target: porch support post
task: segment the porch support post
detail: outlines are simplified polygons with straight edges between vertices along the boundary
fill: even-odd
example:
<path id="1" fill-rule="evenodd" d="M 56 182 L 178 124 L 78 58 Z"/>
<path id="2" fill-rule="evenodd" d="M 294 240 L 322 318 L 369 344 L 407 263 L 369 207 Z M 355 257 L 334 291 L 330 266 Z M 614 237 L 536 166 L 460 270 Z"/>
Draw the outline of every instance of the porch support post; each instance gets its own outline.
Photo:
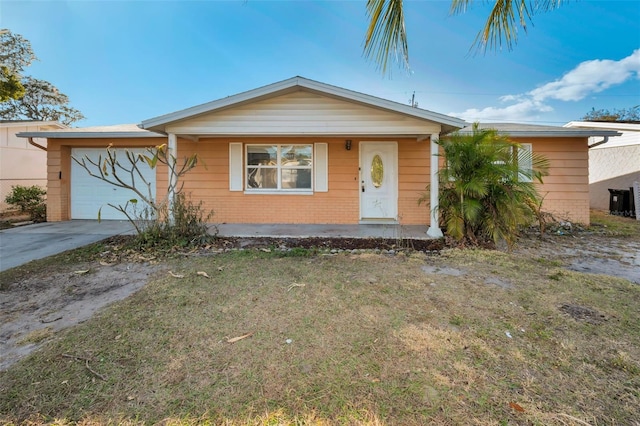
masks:
<path id="1" fill-rule="evenodd" d="M 169 219 L 172 224 L 174 218 L 173 215 L 173 205 L 175 197 L 175 192 L 177 184 L 176 168 L 177 154 L 177 138 L 176 134 L 168 133 L 168 148 L 167 152 L 168 170 L 168 191 L 167 195 Z"/>
<path id="2" fill-rule="evenodd" d="M 439 146 L 437 143 L 439 140 L 439 134 L 431 134 L 430 149 L 431 155 L 430 160 L 430 173 L 431 177 L 430 186 L 430 225 L 427 231 L 427 235 L 433 238 L 439 238 L 443 237 L 443 233 L 439 226 L 439 214 L 438 210 L 439 204 L 439 178 L 438 174 L 439 166 L 439 159 L 438 154 Z"/>

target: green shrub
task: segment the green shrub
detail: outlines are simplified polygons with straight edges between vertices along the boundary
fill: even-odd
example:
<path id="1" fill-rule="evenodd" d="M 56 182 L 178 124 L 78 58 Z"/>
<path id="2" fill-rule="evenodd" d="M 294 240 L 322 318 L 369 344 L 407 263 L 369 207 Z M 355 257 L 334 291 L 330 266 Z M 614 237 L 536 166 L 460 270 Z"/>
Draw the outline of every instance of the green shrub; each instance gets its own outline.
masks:
<path id="1" fill-rule="evenodd" d="M 209 233 L 207 224 L 213 216 L 214 211 L 205 211 L 203 202 L 194 203 L 183 193 L 176 193 L 172 208 L 173 217 L 170 218 L 168 207 L 163 206 L 160 211 L 160 218 L 154 218 L 144 214 L 139 217 L 138 227 L 140 231 L 136 238 L 137 245 L 143 247 L 168 248 L 202 244 L 213 238 Z"/>
<path id="2" fill-rule="evenodd" d="M 20 212 L 29 214 L 31 220 L 35 222 L 42 222 L 46 221 L 46 208 L 45 199 L 46 191 L 40 187 L 35 185 L 30 187 L 17 185 L 12 187 L 12 190 L 10 194 L 5 197 L 5 202 L 11 205 L 19 207 Z"/>
<path id="3" fill-rule="evenodd" d="M 439 142 L 446 159 L 444 166 L 439 172 L 440 191 L 439 196 L 439 210 L 447 235 L 462 243 L 479 244 L 504 241 L 511 247 L 515 243 L 520 229 L 540 218 L 541 199 L 534 182 L 542 183 L 542 177 L 547 174 L 548 160 L 540 155 L 521 150 L 521 146 L 495 130 L 479 129 L 477 123 L 473 128 L 472 134 L 454 133 L 443 138 Z M 428 194 L 424 194 L 418 202 L 425 202 L 429 200 Z"/>

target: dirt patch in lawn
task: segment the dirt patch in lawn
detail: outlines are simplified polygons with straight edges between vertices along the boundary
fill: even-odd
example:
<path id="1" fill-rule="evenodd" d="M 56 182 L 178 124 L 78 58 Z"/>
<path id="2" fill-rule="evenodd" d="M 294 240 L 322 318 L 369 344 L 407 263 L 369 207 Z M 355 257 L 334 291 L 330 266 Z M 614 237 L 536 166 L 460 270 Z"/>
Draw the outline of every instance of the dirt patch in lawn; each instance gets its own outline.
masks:
<path id="1" fill-rule="evenodd" d="M 94 260 L 77 264 L 70 263 L 62 271 L 58 262 L 40 267 L 38 262 L 16 273 L 4 275 L 0 289 L 0 371 L 5 370 L 14 363 L 35 350 L 53 337 L 54 333 L 85 321 L 103 307 L 127 297 L 139 290 L 148 282 L 149 277 L 161 271 L 167 273 L 167 267 L 159 265 L 158 261 L 163 255 L 138 252 L 124 248 L 130 236 L 117 236 L 98 243 L 101 247 Z M 172 253 L 171 256 L 209 256 L 234 250 L 278 250 L 284 255 L 295 249 L 326 250 L 341 253 L 345 251 L 374 250 L 391 255 L 412 250 L 436 252 L 443 248 L 442 240 L 404 240 L 337 238 L 280 239 L 276 238 L 220 238 L 211 244 L 180 254 Z"/>
<path id="2" fill-rule="evenodd" d="M 61 270 L 58 263 L 40 268 L 36 264 L 4 279 L 0 293 L 0 372 L 39 347 L 58 331 L 85 321 L 104 306 L 127 297 L 142 288 L 153 274 L 167 273 L 167 266 L 158 264 L 157 256 L 121 249 L 129 237 L 118 236 L 105 241 L 98 256 L 90 262 L 69 265 Z M 554 265 L 581 272 L 588 272 L 624 278 L 640 285 L 640 242 L 638 238 L 617 238 L 584 233 L 568 235 L 529 236 L 520 241 L 513 255 L 537 259 L 541 263 Z M 394 256 L 401 253 L 416 251 L 437 254 L 444 248 L 443 240 L 407 240 L 339 238 L 310 238 L 300 239 L 278 238 L 220 238 L 214 243 L 178 256 L 209 256 L 229 251 L 254 249 L 280 252 L 283 256 L 298 249 L 311 250 L 310 254 L 370 253 Z M 428 273 L 458 276 L 464 274 L 473 276 L 475 271 L 465 271 L 441 265 L 424 265 L 423 270 Z M 483 282 L 502 288 L 510 288 L 513 284 L 498 277 L 486 276 Z M 595 315 L 591 320 L 600 321 Z M 574 309 L 569 314 L 578 312 Z"/>
<path id="3" fill-rule="evenodd" d="M 37 415 L 35 423 L 63 419 L 69 422 L 101 424 L 121 421 L 172 424 L 366 424 L 370 425 L 467 424 L 633 424 L 640 414 L 640 331 L 637 319 L 640 289 L 626 280 L 568 270 L 562 261 L 533 250 L 510 253 L 486 250 L 443 250 L 437 255 L 395 248 L 349 252 L 345 249 L 301 250 L 285 245 L 262 245 L 254 250 L 243 250 L 237 245 L 213 246 L 162 259 L 158 266 L 144 260 L 139 267 L 152 268 L 147 285 L 123 301 L 102 310 L 86 322 L 62 332 L 46 329 L 23 337 L 29 342 L 49 341 L 41 350 L 0 374 L 0 421 L 17 423 Z M 77 277 L 99 276 L 97 267 Z M 76 280 L 73 269 L 58 279 Z"/>
<path id="4" fill-rule="evenodd" d="M 92 317 L 96 311 L 113 302 L 127 297 L 144 286 L 150 275 L 157 271 L 158 266 L 147 263 L 124 263 L 107 266 L 96 263 L 75 265 L 66 272 L 38 271 L 18 278 L 13 282 L 4 284 L 5 290 L 1 292 L 0 313 L 0 370 L 4 370 L 12 364 L 38 347 L 55 332 L 83 322 Z"/>
<path id="5" fill-rule="evenodd" d="M 516 248 L 515 253 L 537 259 L 542 263 L 552 262 L 571 270 L 580 272 L 613 276 L 626 279 L 636 284 L 640 284 L 640 235 L 622 238 L 599 235 L 588 232 L 580 232 L 575 234 L 563 235 L 548 235 L 541 238 L 535 237 L 522 239 Z"/>

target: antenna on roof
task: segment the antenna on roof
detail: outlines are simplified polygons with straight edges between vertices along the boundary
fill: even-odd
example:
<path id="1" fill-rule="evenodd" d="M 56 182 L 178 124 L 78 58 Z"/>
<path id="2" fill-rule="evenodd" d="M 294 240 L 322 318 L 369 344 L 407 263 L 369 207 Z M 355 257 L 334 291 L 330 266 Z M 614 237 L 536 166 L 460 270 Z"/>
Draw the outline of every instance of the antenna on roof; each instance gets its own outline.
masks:
<path id="1" fill-rule="evenodd" d="M 417 108 L 418 107 L 418 103 L 415 100 L 415 92 L 414 90 L 411 99 L 409 100 L 410 104 L 413 108 Z"/>

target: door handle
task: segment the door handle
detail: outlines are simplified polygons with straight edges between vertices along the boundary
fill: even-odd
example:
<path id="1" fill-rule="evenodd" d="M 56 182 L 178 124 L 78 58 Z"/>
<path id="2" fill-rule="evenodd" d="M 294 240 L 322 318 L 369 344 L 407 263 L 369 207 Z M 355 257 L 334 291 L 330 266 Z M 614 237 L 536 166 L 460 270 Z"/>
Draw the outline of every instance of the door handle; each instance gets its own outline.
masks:
<path id="1" fill-rule="evenodd" d="M 361 189 L 364 194 L 365 191 L 365 183 L 366 182 L 362 181 Z"/>

